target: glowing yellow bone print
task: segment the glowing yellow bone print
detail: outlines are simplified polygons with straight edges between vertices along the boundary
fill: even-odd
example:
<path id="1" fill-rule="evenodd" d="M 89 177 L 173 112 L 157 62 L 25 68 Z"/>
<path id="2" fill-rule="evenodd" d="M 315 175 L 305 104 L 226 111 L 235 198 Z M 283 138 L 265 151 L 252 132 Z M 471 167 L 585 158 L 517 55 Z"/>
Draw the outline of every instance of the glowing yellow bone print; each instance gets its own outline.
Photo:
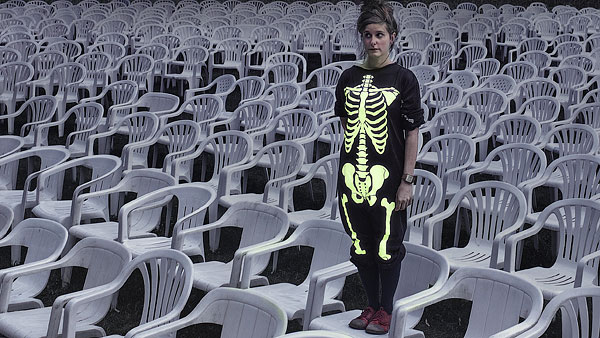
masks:
<path id="1" fill-rule="evenodd" d="M 360 241 L 357 237 L 357 235 L 353 228 L 349 218 L 346 205 L 348 201 L 346 194 L 342 194 L 342 204 L 344 213 L 347 220 L 347 224 L 349 229 L 351 233 L 351 239 L 352 239 L 356 254 L 362 255 L 366 254 L 366 251 L 361 248 L 360 245 Z"/>
<path id="2" fill-rule="evenodd" d="M 381 205 L 385 208 L 386 212 L 385 228 L 385 232 L 379 246 L 379 256 L 384 260 L 388 260 L 392 257 L 387 252 L 387 241 L 389 237 L 391 230 L 391 215 L 394 210 L 395 206 L 395 202 L 388 202 L 386 198 L 381 199 Z"/>
<path id="3" fill-rule="evenodd" d="M 342 172 L 346 186 L 352 191 L 352 198 L 354 202 L 359 204 L 366 200 L 372 207 L 377 200 L 376 193 L 382 187 L 385 180 L 389 175 L 388 169 L 380 165 L 369 166 L 367 158 L 367 135 L 379 155 L 384 153 L 387 142 L 388 133 L 387 126 L 387 107 L 395 100 L 400 92 L 394 88 L 378 88 L 372 85 L 373 75 L 364 75 L 361 84 L 355 87 L 348 87 L 344 89 L 346 99 L 345 108 L 348 115 L 348 119 L 345 131 L 344 149 L 348 154 L 358 136 L 357 159 L 357 164 L 346 163 L 342 168 Z"/>

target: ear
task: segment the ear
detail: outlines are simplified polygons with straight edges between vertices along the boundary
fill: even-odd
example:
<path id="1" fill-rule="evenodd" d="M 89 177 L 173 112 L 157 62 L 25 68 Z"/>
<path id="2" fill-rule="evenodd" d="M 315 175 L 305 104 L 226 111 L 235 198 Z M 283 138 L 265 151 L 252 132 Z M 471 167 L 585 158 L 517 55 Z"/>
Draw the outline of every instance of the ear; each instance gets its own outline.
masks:
<path id="1" fill-rule="evenodd" d="M 392 33 L 391 36 L 391 43 L 394 43 L 396 38 L 397 33 L 396 35 L 396 33 Z"/>

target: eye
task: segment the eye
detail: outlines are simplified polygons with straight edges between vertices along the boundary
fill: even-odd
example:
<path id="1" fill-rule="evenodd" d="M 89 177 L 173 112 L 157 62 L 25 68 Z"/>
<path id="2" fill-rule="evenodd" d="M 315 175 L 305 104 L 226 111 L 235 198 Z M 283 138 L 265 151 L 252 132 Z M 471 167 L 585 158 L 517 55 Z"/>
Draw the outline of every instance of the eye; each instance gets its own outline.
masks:
<path id="1" fill-rule="evenodd" d="M 371 34 L 369 33 L 364 33 L 364 37 L 367 38 L 371 38 Z"/>
<path id="2" fill-rule="evenodd" d="M 379 38 L 383 38 L 384 36 L 384 34 L 382 33 L 378 33 L 377 36 Z"/>

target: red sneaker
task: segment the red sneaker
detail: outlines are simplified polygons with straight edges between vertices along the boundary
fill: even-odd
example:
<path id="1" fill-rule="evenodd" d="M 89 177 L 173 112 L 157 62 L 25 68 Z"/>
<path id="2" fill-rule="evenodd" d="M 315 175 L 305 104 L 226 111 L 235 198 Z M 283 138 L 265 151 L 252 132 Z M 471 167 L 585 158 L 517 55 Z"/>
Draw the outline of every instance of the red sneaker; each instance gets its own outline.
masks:
<path id="1" fill-rule="evenodd" d="M 355 318 L 349 322 L 349 326 L 354 329 L 363 330 L 365 329 L 376 312 L 373 308 L 369 306 L 364 310 L 362 311 L 361 315 Z"/>
<path id="2" fill-rule="evenodd" d="M 390 326 L 391 319 L 391 315 L 386 312 L 383 308 L 380 308 L 373 316 L 368 324 L 365 329 L 367 333 L 380 335 L 388 333 Z"/>

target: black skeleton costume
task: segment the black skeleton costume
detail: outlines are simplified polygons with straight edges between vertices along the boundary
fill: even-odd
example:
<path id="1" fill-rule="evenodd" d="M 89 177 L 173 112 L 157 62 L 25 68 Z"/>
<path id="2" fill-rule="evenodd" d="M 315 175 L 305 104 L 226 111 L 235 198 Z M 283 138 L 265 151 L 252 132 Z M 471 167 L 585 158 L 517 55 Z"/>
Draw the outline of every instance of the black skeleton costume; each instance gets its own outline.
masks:
<path id="1" fill-rule="evenodd" d="M 369 70 L 356 66 L 349 68 L 341 75 L 336 90 L 335 115 L 347 118 L 344 141 L 340 155 L 340 169 L 338 177 L 338 195 L 340 215 L 347 233 L 352 237 L 353 243 L 351 250 L 352 261 L 357 265 L 378 265 L 383 269 L 400 263 L 404 256 L 405 250 L 402 242 L 406 228 L 407 217 L 406 210 L 394 211 L 396 195 L 403 174 L 405 151 L 405 132 L 419 127 L 424 121 L 420 100 L 419 85 L 413 73 L 397 64 L 392 63 L 381 68 Z"/>

